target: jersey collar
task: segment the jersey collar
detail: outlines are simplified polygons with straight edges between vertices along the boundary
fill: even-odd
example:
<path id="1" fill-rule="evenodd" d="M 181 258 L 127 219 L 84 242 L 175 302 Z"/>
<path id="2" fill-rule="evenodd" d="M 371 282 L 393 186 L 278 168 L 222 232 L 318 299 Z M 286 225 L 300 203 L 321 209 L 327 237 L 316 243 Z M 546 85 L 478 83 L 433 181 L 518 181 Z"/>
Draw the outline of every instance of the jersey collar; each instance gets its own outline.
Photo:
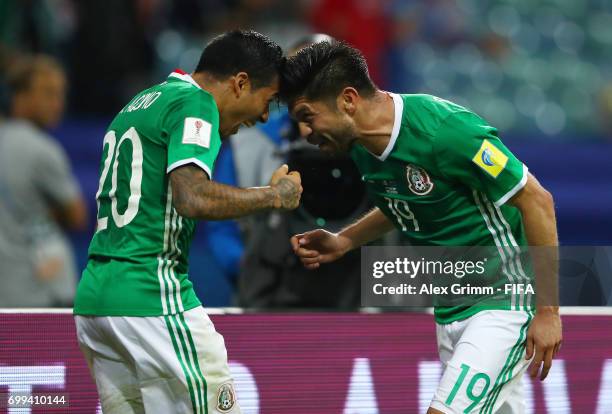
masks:
<path id="1" fill-rule="evenodd" d="M 375 157 L 384 162 L 393 149 L 398 138 L 401 125 L 402 118 L 403 112 L 403 100 L 400 95 L 392 93 L 387 93 L 393 98 L 395 115 L 394 122 L 390 139 L 388 145 L 380 156 Z"/>
<path id="2" fill-rule="evenodd" d="M 200 89 L 202 89 L 201 88 L 189 74 L 180 69 L 176 69 L 167 77 L 171 77 L 179 79 L 186 82 L 190 83 Z"/>

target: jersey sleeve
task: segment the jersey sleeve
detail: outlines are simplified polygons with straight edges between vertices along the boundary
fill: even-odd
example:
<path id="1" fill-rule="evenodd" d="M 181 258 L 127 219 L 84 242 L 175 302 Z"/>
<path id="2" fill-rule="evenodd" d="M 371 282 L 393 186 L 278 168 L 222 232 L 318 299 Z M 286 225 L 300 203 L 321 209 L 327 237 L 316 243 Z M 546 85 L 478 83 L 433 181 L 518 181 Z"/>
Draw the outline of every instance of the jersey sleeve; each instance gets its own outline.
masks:
<path id="1" fill-rule="evenodd" d="M 170 105 L 164 121 L 164 129 L 168 135 L 167 173 L 178 167 L 189 164 L 194 164 L 201 168 L 212 178 L 214 164 L 220 149 L 221 141 L 218 130 L 219 126 L 219 114 L 212 98 L 206 99 L 191 94 L 180 98 L 174 104 Z"/>
<path id="2" fill-rule="evenodd" d="M 482 118 L 469 111 L 463 111 L 448 116 L 438 130 L 434 138 L 434 154 L 440 173 L 449 179 L 458 181 L 473 189 L 483 192 L 497 206 L 503 205 L 525 185 L 528 177 L 528 168 L 500 141 L 496 129 L 487 124 Z"/>

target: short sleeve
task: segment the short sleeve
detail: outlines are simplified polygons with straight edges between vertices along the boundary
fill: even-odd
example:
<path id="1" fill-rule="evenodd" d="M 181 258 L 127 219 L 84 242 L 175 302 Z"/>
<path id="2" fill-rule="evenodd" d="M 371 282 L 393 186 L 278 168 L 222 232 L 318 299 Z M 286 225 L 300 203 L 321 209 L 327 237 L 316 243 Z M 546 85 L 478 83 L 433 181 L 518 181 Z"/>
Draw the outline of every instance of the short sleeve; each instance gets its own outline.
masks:
<path id="1" fill-rule="evenodd" d="M 212 178 L 214 163 L 221 145 L 221 141 L 218 130 L 219 124 L 219 115 L 215 104 L 212 98 L 206 99 L 190 94 L 171 105 L 165 119 L 164 129 L 167 131 L 168 137 L 167 173 L 178 167 L 189 164 L 194 164 L 201 168 Z"/>
<path id="2" fill-rule="evenodd" d="M 63 149 L 57 144 L 49 141 L 48 145 L 41 146 L 37 152 L 35 169 L 36 173 L 34 179 L 37 187 L 53 204 L 61 206 L 66 204 L 80 197 L 81 195 L 78 183 L 72 173 L 69 161 Z"/>
<path id="3" fill-rule="evenodd" d="M 528 168 L 500 141 L 496 129 L 487 124 L 484 120 L 475 114 L 468 111 L 464 111 L 448 116 L 438 130 L 434 138 L 434 156 L 441 174 L 449 179 L 458 181 L 473 189 L 483 192 L 497 207 L 502 205 L 523 188 L 527 180 Z"/>

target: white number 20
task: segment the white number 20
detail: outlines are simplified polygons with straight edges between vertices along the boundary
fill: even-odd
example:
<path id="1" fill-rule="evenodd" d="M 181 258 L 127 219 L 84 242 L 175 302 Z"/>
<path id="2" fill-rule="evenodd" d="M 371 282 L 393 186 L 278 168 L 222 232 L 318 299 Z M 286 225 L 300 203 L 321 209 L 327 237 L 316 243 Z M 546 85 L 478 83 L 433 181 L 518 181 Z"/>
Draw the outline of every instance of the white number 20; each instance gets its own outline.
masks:
<path id="1" fill-rule="evenodd" d="M 105 136 L 103 142 L 103 148 L 108 146 L 107 154 L 100 178 L 98 190 L 96 194 L 96 198 L 98 207 L 98 216 L 100 215 L 100 197 L 102 193 L 104 185 L 112 163 L 111 182 L 111 186 L 108 196 L 111 201 L 111 211 L 113 220 L 116 226 L 120 228 L 128 224 L 134 219 L 138 212 L 141 195 L 142 173 L 143 154 L 141 140 L 136 130 L 132 127 L 125 132 L 117 144 L 115 131 L 109 131 Z M 127 203 L 127 208 L 123 214 L 119 213 L 117 206 L 118 205 L 117 192 L 117 180 L 119 159 L 121 146 L 126 140 L 130 140 L 132 145 L 131 175 L 129 188 L 130 192 Z M 97 221 L 97 231 L 101 231 L 106 229 L 108 225 L 108 217 L 98 217 Z"/>

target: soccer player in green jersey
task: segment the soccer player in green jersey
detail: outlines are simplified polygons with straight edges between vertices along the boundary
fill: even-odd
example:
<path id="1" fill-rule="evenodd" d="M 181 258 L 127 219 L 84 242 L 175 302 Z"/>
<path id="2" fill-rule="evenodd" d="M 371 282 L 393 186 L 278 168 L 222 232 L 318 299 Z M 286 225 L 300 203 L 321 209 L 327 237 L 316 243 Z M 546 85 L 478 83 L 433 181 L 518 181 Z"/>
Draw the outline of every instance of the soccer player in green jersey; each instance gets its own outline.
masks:
<path id="1" fill-rule="evenodd" d="M 97 228 L 89 248 L 89 259 L 78 287 L 74 308 L 78 340 L 96 383 L 104 413 L 239 413 L 223 338 L 217 333 L 195 294 L 188 276 L 188 255 L 197 219 L 216 220 L 234 218 L 269 209 L 295 209 L 298 205 L 302 189 L 299 174 L 283 166 L 273 174 L 269 186 L 243 189 L 220 184 L 210 180 L 222 138 L 237 132 L 240 126 L 267 121 L 269 105 L 278 92 L 278 70 L 283 59 L 281 48 L 265 36 L 252 31 L 232 31 L 215 38 L 207 45 L 193 74 L 175 71 L 163 82 L 139 93 L 115 116 L 104 137 L 99 187 L 96 196 L 98 205 Z"/>
<path id="2" fill-rule="evenodd" d="M 468 109 L 430 95 L 401 95 L 378 90 L 370 79 L 365 60 L 359 51 L 343 43 L 321 42 L 305 48 L 287 60 L 281 72 L 280 94 L 299 124 L 302 135 L 325 152 L 350 152 L 362 174 L 376 208 L 364 217 L 336 234 L 320 229 L 291 237 L 293 248 L 307 268 L 314 268 L 337 259 L 350 250 L 376 239 L 393 228 L 399 229 L 412 245 L 439 246 L 497 246 L 505 274 L 519 278 L 525 276 L 518 252 L 522 246 L 558 246 L 552 197 L 498 138 L 496 129 Z M 524 409 L 519 380 L 533 358 L 532 377 L 542 368 L 541 379 L 545 379 L 561 341 L 561 324 L 557 307 L 539 302 L 534 312 L 525 296 L 511 295 L 496 308 L 472 306 L 435 308 L 438 348 L 444 371 L 428 413 L 508 412 L 521 413 Z M 536 270 L 543 268 L 534 262 Z"/>

